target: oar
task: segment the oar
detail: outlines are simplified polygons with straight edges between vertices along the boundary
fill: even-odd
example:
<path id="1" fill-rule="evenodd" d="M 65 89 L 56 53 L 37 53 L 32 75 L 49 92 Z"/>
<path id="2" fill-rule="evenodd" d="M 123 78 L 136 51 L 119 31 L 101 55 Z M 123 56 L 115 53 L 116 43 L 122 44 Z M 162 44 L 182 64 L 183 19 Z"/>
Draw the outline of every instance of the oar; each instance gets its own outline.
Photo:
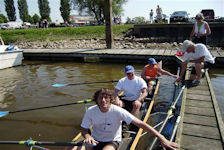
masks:
<path id="1" fill-rule="evenodd" d="M 169 118 L 169 116 L 171 116 L 173 112 L 173 109 L 175 109 L 175 106 L 178 101 L 179 100 L 182 93 L 185 87 L 186 86 L 183 86 L 177 97 L 171 106 L 167 113 L 167 115 L 164 122 L 161 127 L 159 131 L 159 133 L 161 133 L 167 122 Z M 152 150 L 157 140 L 157 138 L 155 138 L 152 143 L 149 149 L 150 150 Z"/>
<path id="2" fill-rule="evenodd" d="M 118 82 L 118 80 L 109 80 L 111 81 L 106 81 L 92 82 L 78 83 L 64 84 L 57 84 L 51 85 L 54 87 L 62 87 L 76 85 L 80 85 L 93 84 L 105 83 L 109 83 Z"/>
<path id="3" fill-rule="evenodd" d="M 31 146 L 37 145 L 42 146 L 40 145 L 45 146 L 77 146 L 88 145 L 84 143 L 70 142 L 45 142 L 30 140 L 26 140 L 28 141 L 0 141 L 0 144 L 5 144 L 20 145 L 25 145 L 30 147 Z"/>
<path id="4" fill-rule="evenodd" d="M 68 103 L 56 105 L 47 106 L 35 108 L 23 109 L 24 110 L 10 111 L 0 111 L 0 117 L 2 117 L 10 113 L 14 113 L 27 111 L 31 111 L 41 109 L 50 108 L 64 106 L 77 104 L 88 103 L 92 101 L 91 99 L 85 99 L 87 100 L 83 100 L 71 103 Z"/>
<path id="5" fill-rule="evenodd" d="M 176 92 L 178 84 L 177 82 L 174 82 L 174 91 L 173 95 L 172 102 L 175 100 Z M 180 67 L 178 67 L 177 73 L 178 77 L 180 72 Z"/>

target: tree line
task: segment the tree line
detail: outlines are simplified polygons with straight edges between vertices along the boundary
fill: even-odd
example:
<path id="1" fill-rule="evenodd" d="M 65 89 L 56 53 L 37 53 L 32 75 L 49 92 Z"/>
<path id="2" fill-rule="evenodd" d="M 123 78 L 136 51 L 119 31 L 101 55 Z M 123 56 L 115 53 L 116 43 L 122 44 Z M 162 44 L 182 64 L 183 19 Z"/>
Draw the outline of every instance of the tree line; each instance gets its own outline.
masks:
<path id="1" fill-rule="evenodd" d="M 106 0 L 60 0 L 60 8 L 61 15 L 64 21 L 65 22 L 69 23 L 70 21 L 70 11 L 72 10 L 76 10 L 81 14 L 87 14 L 94 17 L 98 24 L 101 24 L 105 22 L 105 1 L 108 1 Z M 38 0 L 38 4 L 39 12 L 40 16 L 36 14 L 32 15 L 34 16 L 29 15 L 28 9 L 27 0 L 19 0 L 17 1 L 18 5 L 19 15 L 20 19 L 24 22 L 36 23 L 41 21 L 45 19 L 51 22 L 50 14 L 51 10 L 49 6 L 49 1 L 47 0 Z M 16 21 L 16 9 L 14 5 L 14 0 L 4 0 L 5 6 L 5 10 L 7 14 L 7 17 L 2 14 L 0 14 L 0 23 L 11 21 Z M 123 10 L 122 6 L 129 0 L 113 0 L 112 2 L 113 14 L 115 16 L 121 15 L 123 11 Z"/>

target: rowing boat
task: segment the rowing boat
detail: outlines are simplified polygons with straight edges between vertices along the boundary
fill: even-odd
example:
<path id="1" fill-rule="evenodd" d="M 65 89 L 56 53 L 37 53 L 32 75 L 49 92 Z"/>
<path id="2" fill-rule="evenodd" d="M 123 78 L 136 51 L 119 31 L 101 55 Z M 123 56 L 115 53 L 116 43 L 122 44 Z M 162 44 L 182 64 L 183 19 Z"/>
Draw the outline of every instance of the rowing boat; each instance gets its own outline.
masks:
<path id="1" fill-rule="evenodd" d="M 135 132 L 134 130 L 135 134 L 129 134 L 134 132 L 133 131 L 129 132 L 129 131 L 122 132 L 123 136 L 122 142 L 120 144 L 118 149 L 120 150 L 131 149 L 135 149 L 135 147 L 137 144 L 141 134 L 142 134 L 143 130 L 142 129 L 138 129 L 136 134 L 136 130 Z M 141 115 L 141 119 L 145 122 L 147 122 L 150 113 L 154 104 L 154 100 L 156 95 L 157 95 L 160 83 L 159 79 L 157 79 L 156 82 L 156 84 L 151 95 L 149 95 L 144 101 L 141 110 L 140 109 Z M 75 138 L 73 138 L 72 142 L 80 142 L 84 139 L 83 138 L 80 132 Z"/>

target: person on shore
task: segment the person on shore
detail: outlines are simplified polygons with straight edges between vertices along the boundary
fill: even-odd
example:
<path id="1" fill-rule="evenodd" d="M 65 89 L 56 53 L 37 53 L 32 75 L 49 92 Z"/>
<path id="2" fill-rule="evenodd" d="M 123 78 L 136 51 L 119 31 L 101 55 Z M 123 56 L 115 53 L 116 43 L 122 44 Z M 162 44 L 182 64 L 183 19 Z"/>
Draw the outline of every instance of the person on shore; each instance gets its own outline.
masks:
<path id="1" fill-rule="evenodd" d="M 4 45 L 4 41 L 2 39 L 0 35 L 0 45 Z"/>
<path id="2" fill-rule="evenodd" d="M 157 21 L 159 24 L 162 20 L 162 10 L 159 6 L 158 4 L 157 7 L 156 11 L 157 15 Z"/>
<path id="3" fill-rule="evenodd" d="M 179 77 L 178 76 L 170 73 L 171 72 L 166 71 L 161 68 L 162 62 L 157 63 L 155 59 L 153 58 L 149 58 L 148 60 L 148 64 L 146 65 L 145 66 L 142 71 L 141 76 L 148 84 L 148 90 L 149 94 L 151 94 L 153 87 L 156 83 L 156 78 L 160 76 L 161 75 L 166 75 L 171 76 L 175 78 Z"/>
<path id="4" fill-rule="evenodd" d="M 190 80 L 194 81 L 192 83 L 193 86 L 196 86 L 200 84 L 201 72 L 202 69 L 211 68 L 212 68 L 214 63 L 215 63 L 215 59 L 211 54 L 207 48 L 204 44 L 194 44 L 192 41 L 186 40 L 183 43 L 182 49 L 182 53 L 184 53 L 184 61 L 182 64 L 181 70 L 179 78 L 177 78 L 176 82 L 179 82 L 183 76 L 186 70 L 188 62 L 189 63 L 193 63 L 193 68 L 191 72 Z"/>
<path id="5" fill-rule="evenodd" d="M 112 104 L 114 100 L 113 93 L 109 89 L 105 88 L 101 88 L 101 89 L 95 92 L 93 99 L 97 105 L 91 106 L 86 112 L 83 118 L 81 125 L 82 131 L 82 135 L 84 138 L 83 142 L 89 144 L 85 148 L 89 150 L 116 150 L 119 146 L 120 141 L 121 143 L 122 137 L 122 130 L 121 126 L 123 120 L 128 124 L 132 123 L 140 128 L 153 135 L 159 139 L 164 149 L 167 148 L 174 150 L 174 149 L 179 147 L 177 143 L 171 142 L 169 141 L 162 135 L 146 123 L 138 119 L 126 110 L 118 106 Z M 92 130 L 91 135 L 88 131 L 92 125 Z M 72 150 L 78 149 L 77 147 Z M 95 146 L 91 145 L 95 144 Z"/>
<path id="6" fill-rule="evenodd" d="M 148 95 L 147 90 L 147 85 L 145 81 L 142 78 L 135 75 L 135 70 L 133 66 L 129 65 L 125 67 L 125 71 L 126 77 L 123 78 L 119 80 L 114 90 L 115 104 L 121 107 L 123 107 L 129 111 L 134 115 L 139 115 L 141 106 L 143 101 L 147 96 Z M 121 100 L 119 99 L 118 94 L 121 91 L 125 92 L 124 93 L 124 95 Z"/>
<path id="7" fill-rule="evenodd" d="M 149 17 L 150 23 L 153 23 L 153 10 L 152 8 L 149 14 Z"/>
<path id="8" fill-rule="evenodd" d="M 202 43 L 206 45 L 206 37 L 211 34 L 211 31 L 209 26 L 207 22 L 205 21 L 204 20 L 203 14 L 202 13 L 198 13 L 195 18 L 196 20 L 196 22 L 193 27 L 192 31 L 190 35 L 190 39 L 192 42 L 192 36 L 193 38 L 193 42 L 196 43 Z"/>

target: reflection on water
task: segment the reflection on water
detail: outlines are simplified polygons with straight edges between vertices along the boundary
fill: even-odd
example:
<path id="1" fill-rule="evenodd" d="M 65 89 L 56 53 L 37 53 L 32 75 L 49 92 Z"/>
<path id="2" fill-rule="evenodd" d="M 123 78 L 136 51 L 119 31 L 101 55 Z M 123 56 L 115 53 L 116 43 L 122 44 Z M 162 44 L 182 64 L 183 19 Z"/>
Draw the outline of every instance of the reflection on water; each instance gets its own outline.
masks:
<path id="1" fill-rule="evenodd" d="M 113 89 L 116 83 L 111 83 L 71 86 L 59 88 L 54 88 L 50 85 L 57 83 L 93 82 L 100 81 L 117 80 L 124 76 L 124 66 L 127 64 L 107 64 L 85 63 L 74 63 L 68 62 L 64 63 L 40 62 L 24 62 L 22 66 L 1 70 L 0 71 L 0 93 L 1 91 L 0 100 L 0 109 L 13 111 L 17 110 L 68 103 L 89 98 L 91 98 L 94 92 L 101 87 L 106 87 Z M 0 119 L 0 126 L 1 140 L 25 140 L 31 137 L 35 140 L 44 141 L 69 141 L 80 131 L 80 127 L 81 120 L 85 111 L 85 107 L 82 103 L 78 105 L 74 105 L 62 107 L 44 109 L 33 111 L 22 112 L 8 115 Z M 172 99 L 172 95 L 174 90 L 174 80 L 172 77 L 162 76 L 161 84 L 157 101 L 164 101 L 168 102 Z M 219 72 L 215 70 L 211 75 L 215 92 L 217 95 L 216 97 L 219 102 L 221 108 L 223 108 L 223 93 L 221 90 L 223 87 L 224 77 L 223 72 Z M 24 149 L 24 146 L 4 146 L 0 145 L 0 149 Z M 139 76 L 144 65 L 139 65 L 135 65 L 136 73 Z M 167 69 L 173 73 L 177 71 L 175 70 Z"/>

